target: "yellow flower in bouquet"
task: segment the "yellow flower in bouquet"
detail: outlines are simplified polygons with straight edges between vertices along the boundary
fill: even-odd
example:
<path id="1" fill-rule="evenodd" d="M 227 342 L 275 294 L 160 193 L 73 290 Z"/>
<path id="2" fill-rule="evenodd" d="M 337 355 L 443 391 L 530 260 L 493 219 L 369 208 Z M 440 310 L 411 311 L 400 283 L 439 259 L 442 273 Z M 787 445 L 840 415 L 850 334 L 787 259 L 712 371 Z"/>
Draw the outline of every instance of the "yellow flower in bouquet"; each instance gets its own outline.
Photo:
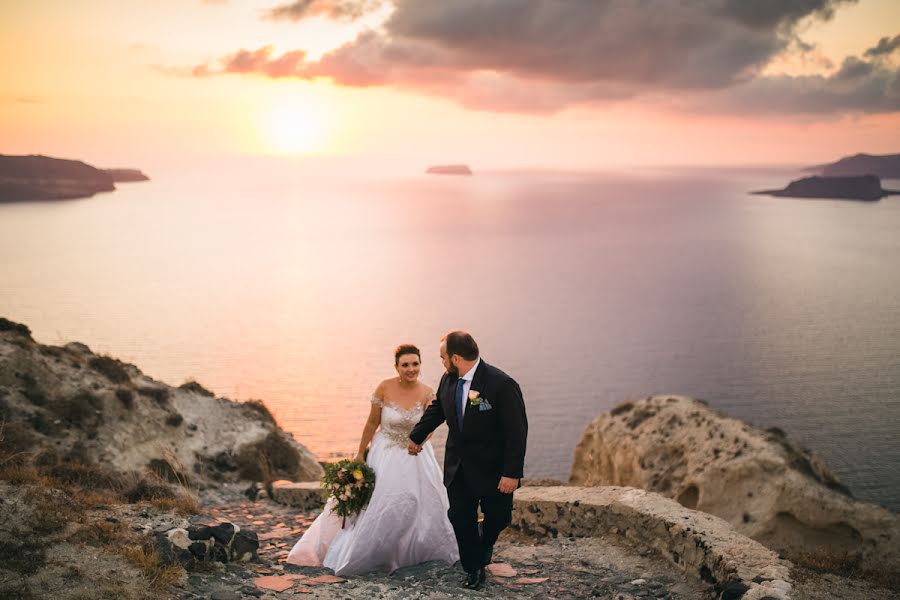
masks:
<path id="1" fill-rule="evenodd" d="M 342 460 L 325 466 L 325 475 L 321 483 L 322 487 L 328 490 L 330 499 L 334 501 L 332 511 L 343 518 L 345 524 L 346 518 L 354 516 L 360 512 L 367 506 L 375 487 L 375 473 L 365 462 L 355 462 L 347 460 Z"/>

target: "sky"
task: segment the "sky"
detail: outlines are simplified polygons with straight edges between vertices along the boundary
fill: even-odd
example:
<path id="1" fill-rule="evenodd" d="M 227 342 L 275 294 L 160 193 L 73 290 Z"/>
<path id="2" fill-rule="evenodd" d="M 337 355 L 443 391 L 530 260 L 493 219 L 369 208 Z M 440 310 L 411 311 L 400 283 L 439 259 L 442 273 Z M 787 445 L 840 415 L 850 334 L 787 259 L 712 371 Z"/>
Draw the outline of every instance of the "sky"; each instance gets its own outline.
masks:
<path id="1" fill-rule="evenodd" d="M 302 161 L 351 157 L 400 170 L 461 161 L 477 168 L 541 168 L 602 169 L 619 166 L 815 164 L 859 152 L 900 153 L 900 3 L 896 0 L 161 0 L 0 0 L 0 152 L 77 158 L 102 167 L 166 166 L 212 157 L 286 157 Z"/>

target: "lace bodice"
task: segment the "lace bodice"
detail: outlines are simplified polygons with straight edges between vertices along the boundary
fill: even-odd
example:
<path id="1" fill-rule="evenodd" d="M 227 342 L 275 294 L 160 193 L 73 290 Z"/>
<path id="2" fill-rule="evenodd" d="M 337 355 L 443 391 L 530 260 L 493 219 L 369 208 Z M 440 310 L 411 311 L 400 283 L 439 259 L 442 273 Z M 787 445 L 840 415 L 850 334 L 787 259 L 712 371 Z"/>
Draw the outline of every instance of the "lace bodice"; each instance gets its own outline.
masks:
<path id="1" fill-rule="evenodd" d="M 417 402 L 413 407 L 406 409 L 380 399 L 373 395 L 370 399 L 372 403 L 382 407 L 381 417 L 380 432 L 387 440 L 389 444 L 401 447 L 405 449 L 409 442 L 409 434 L 422 416 L 426 404 L 425 400 Z"/>

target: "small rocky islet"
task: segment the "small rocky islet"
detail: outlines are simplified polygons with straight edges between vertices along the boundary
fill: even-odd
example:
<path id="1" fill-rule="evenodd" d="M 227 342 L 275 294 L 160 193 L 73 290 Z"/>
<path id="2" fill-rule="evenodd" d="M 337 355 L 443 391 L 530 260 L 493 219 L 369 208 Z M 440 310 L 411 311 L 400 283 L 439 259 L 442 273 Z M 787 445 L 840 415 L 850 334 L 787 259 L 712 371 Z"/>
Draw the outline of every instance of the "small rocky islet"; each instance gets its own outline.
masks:
<path id="1" fill-rule="evenodd" d="M 217 396 L 194 381 L 174 388 L 145 375 L 137 367 L 93 352 L 80 342 L 54 346 L 37 343 L 26 326 L 0 318 L 0 595 L 4 598 L 109 599 L 368 598 L 669 598 L 787 599 L 888 597 L 897 572 L 897 514 L 852 499 L 817 456 L 790 443 L 782 433 L 762 431 L 714 412 L 698 400 L 662 395 L 620 405 L 589 424 L 576 450 L 570 483 L 530 480 L 516 493 L 513 524 L 499 540 L 487 587 L 476 593 L 459 588 L 459 569 L 429 562 L 394 572 L 336 578 L 325 568 L 301 568 L 283 563 L 288 550 L 319 513 L 321 466 L 307 449 L 280 428 L 261 402 L 237 402 Z M 857 545 L 826 535 L 839 522 L 853 529 Z M 837 543 L 844 544 L 843 562 L 802 562 L 815 553 L 832 558 Z M 778 547 L 779 541 L 795 536 L 809 542 L 803 547 Z"/>

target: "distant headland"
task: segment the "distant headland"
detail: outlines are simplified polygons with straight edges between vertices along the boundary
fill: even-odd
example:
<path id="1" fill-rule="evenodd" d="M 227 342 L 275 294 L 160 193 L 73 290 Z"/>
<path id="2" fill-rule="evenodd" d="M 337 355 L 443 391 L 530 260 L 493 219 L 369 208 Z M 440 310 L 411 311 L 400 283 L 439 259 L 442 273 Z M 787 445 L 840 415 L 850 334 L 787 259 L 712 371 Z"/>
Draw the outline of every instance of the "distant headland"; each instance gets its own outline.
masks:
<path id="1" fill-rule="evenodd" d="M 860 153 L 852 156 L 843 157 L 836 162 L 808 167 L 805 171 L 814 172 L 824 176 L 848 176 L 871 175 L 889 179 L 900 179 L 900 154 L 882 155 L 873 155 Z"/>
<path id="2" fill-rule="evenodd" d="M 437 165 L 427 168 L 426 173 L 428 174 L 451 175 L 460 175 L 471 176 L 472 172 L 468 165 L 462 164 L 452 164 L 450 165 Z"/>
<path id="3" fill-rule="evenodd" d="M 39 155 L 16 156 L 0 155 L 0 202 L 59 200 L 73 199 L 90 197 L 98 193 L 115 191 L 115 182 L 150 180 L 147 176 L 135 169 L 118 169 L 102 170 L 77 160 L 60 159 Z"/>
<path id="4" fill-rule="evenodd" d="M 877 201 L 886 196 L 894 194 L 900 194 L 900 191 L 885 190 L 881 185 L 879 177 L 874 175 L 862 175 L 860 176 L 814 176 L 791 181 L 785 189 L 757 191 L 754 194 L 784 197 L 805 198 L 838 199 L 869 201 Z"/>

